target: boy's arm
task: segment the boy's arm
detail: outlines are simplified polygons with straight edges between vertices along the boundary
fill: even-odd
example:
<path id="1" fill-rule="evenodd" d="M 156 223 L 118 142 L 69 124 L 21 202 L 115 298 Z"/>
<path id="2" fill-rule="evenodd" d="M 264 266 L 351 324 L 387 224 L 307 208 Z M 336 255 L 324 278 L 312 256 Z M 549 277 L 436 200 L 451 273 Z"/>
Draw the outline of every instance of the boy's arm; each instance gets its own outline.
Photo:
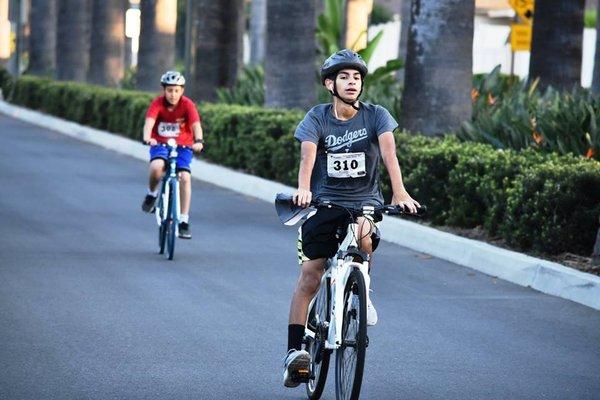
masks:
<path id="1" fill-rule="evenodd" d="M 312 199 L 312 194 L 310 190 L 310 185 L 311 177 L 316 157 L 317 149 L 317 144 L 309 141 L 301 141 L 301 158 L 298 176 L 298 188 L 293 197 L 295 204 L 304 207 L 309 206 Z"/>
<path id="2" fill-rule="evenodd" d="M 203 129 L 202 131 L 201 123 L 198 121 L 193 123 L 191 127 L 193 132 L 194 142 L 195 142 L 199 140 L 203 140 Z M 196 153 L 200 153 L 205 145 L 202 143 L 194 143 L 192 147 L 193 149 Z"/>
<path id="3" fill-rule="evenodd" d="M 393 193 L 392 204 L 396 205 L 400 205 L 412 213 L 416 213 L 420 204 L 410 197 L 403 184 L 402 176 L 397 156 L 394 136 L 392 132 L 386 132 L 379 135 L 378 139 L 380 150 L 384 164 L 389 174 Z"/>
<path id="4" fill-rule="evenodd" d="M 155 139 L 151 139 L 152 130 L 156 121 L 154 118 L 146 118 L 145 121 L 143 128 L 143 142 L 147 144 L 154 145 L 158 144 L 157 143 Z"/>

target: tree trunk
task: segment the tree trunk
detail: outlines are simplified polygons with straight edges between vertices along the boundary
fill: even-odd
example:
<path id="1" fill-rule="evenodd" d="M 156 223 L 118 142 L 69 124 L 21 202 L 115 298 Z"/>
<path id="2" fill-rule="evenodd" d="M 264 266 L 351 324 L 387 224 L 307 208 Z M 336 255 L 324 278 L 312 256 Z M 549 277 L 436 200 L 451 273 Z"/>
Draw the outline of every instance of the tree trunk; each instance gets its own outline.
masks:
<path id="1" fill-rule="evenodd" d="M 167 70 L 174 69 L 175 59 L 175 39 L 177 12 L 177 0 L 145 0 L 140 2 L 141 20 L 141 26 L 138 59 L 137 88 L 141 90 L 154 91 L 160 87 L 160 77 Z"/>
<path id="2" fill-rule="evenodd" d="M 463 1 L 459 0 L 413 0 L 412 4 L 410 32 L 408 42 L 405 73 L 405 85 L 402 106 L 402 126 L 409 131 L 422 133 L 428 135 L 441 135 L 456 130 L 462 122 L 471 118 L 472 108 L 470 93 L 472 85 L 472 47 L 474 27 L 474 0 Z"/>
<path id="3" fill-rule="evenodd" d="M 593 78 L 592 83 L 591 90 L 594 95 L 600 94 L 600 18 L 597 17 L 596 24 L 596 41 L 594 61 L 593 74 Z M 600 0 L 597 0 L 597 8 L 600 12 Z M 600 252 L 599 255 L 600 258 Z"/>
<path id="4" fill-rule="evenodd" d="M 89 64 L 91 4 L 90 0 L 59 0 L 57 29 L 56 50 L 56 78 L 59 80 L 69 80 L 82 82 L 86 81 Z"/>
<path id="5" fill-rule="evenodd" d="M 313 105 L 316 99 L 317 68 L 315 68 L 316 45 L 315 34 L 316 29 L 315 0 L 282 0 L 267 2 L 267 42 L 265 66 L 266 105 L 270 107 L 300 108 L 305 109 Z"/>
<path id="6" fill-rule="evenodd" d="M 56 66 L 56 55 L 57 15 L 57 0 L 31 0 L 30 17 L 30 35 L 29 60 L 28 73 L 39 76 L 53 76 Z"/>
<path id="7" fill-rule="evenodd" d="M 552 86 L 558 89 L 571 89 L 575 86 L 580 86 L 581 75 L 582 49 L 584 22 L 584 3 L 580 1 L 547 0 L 535 2 L 533 22 L 532 47 L 529 75 L 530 80 L 540 77 L 540 87 Z"/>
<path id="8" fill-rule="evenodd" d="M 93 13 L 90 58 L 90 66 L 88 78 L 89 82 L 100 85 L 114 87 L 118 86 L 124 74 L 124 47 L 125 41 L 124 28 L 125 24 L 124 17 L 125 13 L 122 0 L 93 0 Z"/>
<path id="9" fill-rule="evenodd" d="M 373 7 L 373 0 L 347 0 L 346 4 L 345 21 L 345 47 L 352 50 L 357 51 L 364 49 L 367 45 L 367 32 L 369 21 L 369 17 Z"/>
<path id="10" fill-rule="evenodd" d="M 410 24 L 411 6 L 412 0 L 401 0 L 401 23 L 400 30 L 399 51 L 398 58 L 405 62 L 406 60 L 409 31 Z M 396 77 L 400 85 L 404 85 L 405 69 L 401 68 L 396 72 Z"/>
<path id="11" fill-rule="evenodd" d="M 189 17 L 190 25 L 188 29 L 190 54 L 187 58 L 186 68 L 188 72 L 190 85 L 189 90 L 194 98 L 198 100 L 209 101 L 217 100 L 216 89 L 220 87 L 233 87 L 239 71 L 242 67 L 244 16 L 243 0 L 223 0 L 219 1 L 207 0 L 187 0 L 193 3 Z"/>
<path id="12" fill-rule="evenodd" d="M 264 60 L 265 54 L 266 23 L 266 8 L 267 0 L 251 0 L 251 7 L 250 32 L 250 63 L 254 65 L 262 64 Z"/>
<path id="13" fill-rule="evenodd" d="M 600 226 L 597 232 L 597 235 L 595 243 L 593 250 L 591 261 L 592 266 L 600 266 Z M 599 221 L 600 223 L 600 219 L 599 217 Z"/>

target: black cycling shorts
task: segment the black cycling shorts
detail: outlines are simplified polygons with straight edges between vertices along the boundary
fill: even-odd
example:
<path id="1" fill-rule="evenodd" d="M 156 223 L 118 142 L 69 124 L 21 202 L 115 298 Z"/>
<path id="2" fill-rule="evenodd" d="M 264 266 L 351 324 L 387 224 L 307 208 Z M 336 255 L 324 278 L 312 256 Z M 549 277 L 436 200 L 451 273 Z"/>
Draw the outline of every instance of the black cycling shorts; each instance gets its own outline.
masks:
<path id="1" fill-rule="evenodd" d="M 341 241 L 345 238 L 347 228 L 351 218 L 347 211 L 339 209 L 319 208 L 315 214 L 306 220 L 299 230 L 298 249 L 299 263 L 309 260 L 324 258 L 329 258 L 335 255 Z M 380 238 L 379 230 L 375 223 L 381 221 L 382 217 L 380 213 L 375 215 L 366 217 L 373 221 L 373 230 L 371 235 L 372 243 L 372 249 L 375 250 L 379 244 Z"/>

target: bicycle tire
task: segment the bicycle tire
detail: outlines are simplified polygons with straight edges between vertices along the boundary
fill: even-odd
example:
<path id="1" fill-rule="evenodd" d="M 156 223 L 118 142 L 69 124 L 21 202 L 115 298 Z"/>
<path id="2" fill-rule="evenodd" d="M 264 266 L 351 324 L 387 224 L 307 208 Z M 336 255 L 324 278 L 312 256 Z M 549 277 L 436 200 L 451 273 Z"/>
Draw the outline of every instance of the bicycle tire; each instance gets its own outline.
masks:
<path id="1" fill-rule="evenodd" d="M 335 391 L 337 400 L 355 400 L 359 398 L 362 381 L 366 351 L 367 325 L 366 314 L 367 310 L 365 282 L 361 272 L 356 268 L 349 275 L 344 292 L 344 310 L 342 328 L 342 345 L 336 351 Z"/>
<path id="2" fill-rule="evenodd" d="M 163 203 L 163 199 L 164 195 L 161 187 L 161 192 L 158 205 L 155 211 L 157 214 L 157 219 L 160 219 L 160 223 L 159 227 L 158 234 L 159 254 L 164 254 L 166 241 L 166 219 L 162 217 L 164 216 Z"/>
<path id="3" fill-rule="evenodd" d="M 177 187 L 172 181 L 169 184 L 168 190 L 170 190 L 169 200 L 166 224 L 167 222 L 167 231 L 166 236 L 167 246 L 167 257 L 169 260 L 173 260 L 175 251 L 176 223 L 177 223 L 176 214 L 176 196 L 175 191 Z"/>
<path id="4" fill-rule="evenodd" d="M 326 383 L 330 360 L 331 350 L 325 348 L 325 342 L 327 338 L 327 329 L 322 329 L 315 333 L 315 338 L 307 337 L 305 349 L 310 355 L 311 359 L 311 378 L 306 384 L 306 389 L 307 395 L 310 400 L 319 400 L 322 394 Z M 309 320 L 313 328 L 316 327 L 316 315 L 320 315 L 325 321 L 329 322 L 330 318 L 330 296 L 329 279 L 320 289 L 309 315 L 311 316 Z"/>

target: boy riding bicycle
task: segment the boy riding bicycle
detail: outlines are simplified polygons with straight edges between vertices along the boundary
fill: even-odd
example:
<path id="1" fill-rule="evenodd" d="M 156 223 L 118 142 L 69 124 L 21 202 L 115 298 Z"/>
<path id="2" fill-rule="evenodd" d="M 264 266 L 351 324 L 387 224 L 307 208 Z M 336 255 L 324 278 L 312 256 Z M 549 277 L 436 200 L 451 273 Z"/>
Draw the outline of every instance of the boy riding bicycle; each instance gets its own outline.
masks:
<path id="1" fill-rule="evenodd" d="M 384 107 L 357 101 L 363 90 L 363 82 L 368 70 L 366 64 L 357 53 L 345 49 L 332 54 L 324 63 L 320 72 L 322 83 L 332 95 L 332 102 L 315 106 L 306 115 L 297 128 L 294 136 L 301 144 L 301 157 L 297 190 L 293 197 L 297 205 L 307 207 L 313 200 L 334 202 L 350 208 L 360 208 L 364 205 L 383 205 L 383 199 L 379 185 L 378 166 L 381 158 L 390 177 L 393 194 L 391 204 L 403 206 L 410 213 L 415 213 L 420 205 L 405 190 L 397 157 L 393 132 L 399 125 Z M 347 226 L 349 216 L 345 211 L 333 208 L 321 208 L 300 227 L 298 249 L 301 266 L 300 273 L 291 301 L 288 330 L 288 351 L 284 363 L 284 386 L 295 387 L 301 383 L 294 379 L 300 370 L 309 370 L 310 354 L 301 349 L 309 303 L 318 290 L 326 260 L 334 255 L 338 246 L 337 230 Z M 375 223 L 382 219 L 380 215 L 373 218 L 359 217 L 357 221 L 359 228 L 357 235 L 361 249 L 371 255 L 379 243 L 379 234 Z M 371 277 L 365 276 L 367 291 L 367 325 L 376 325 L 377 314 L 368 295 Z"/>
<path id="2" fill-rule="evenodd" d="M 164 93 L 153 100 L 148 109 L 143 130 L 143 143 L 150 145 L 149 185 L 148 192 L 142 204 L 142 210 L 149 213 L 153 211 L 158 193 L 158 186 L 164 173 L 168 157 L 168 151 L 166 147 L 159 145 L 166 143 L 170 138 L 174 138 L 179 146 L 188 146 L 178 149 L 177 168 L 180 184 L 181 210 L 179 228 L 179 237 L 185 239 L 191 239 L 191 233 L 189 221 L 189 213 L 191 198 L 191 169 L 190 165 L 194 152 L 199 153 L 203 150 L 203 135 L 199 115 L 195 103 L 184 95 L 185 78 L 177 71 L 167 71 L 161 78 L 161 83 Z"/>

